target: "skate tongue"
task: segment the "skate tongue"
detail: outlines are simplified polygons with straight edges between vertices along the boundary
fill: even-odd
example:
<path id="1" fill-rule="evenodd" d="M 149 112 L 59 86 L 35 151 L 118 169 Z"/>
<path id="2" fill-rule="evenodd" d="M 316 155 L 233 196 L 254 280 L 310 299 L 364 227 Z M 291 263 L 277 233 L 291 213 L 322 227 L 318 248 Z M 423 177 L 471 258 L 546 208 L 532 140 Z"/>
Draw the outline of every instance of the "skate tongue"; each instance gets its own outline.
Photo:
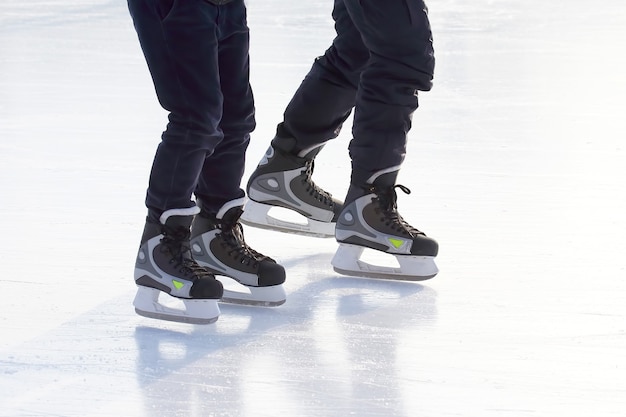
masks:
<path id="1" fill-rule="evenodd" d="M 246 259 L 247 263 L 253 262 L 257 262 L 270 258 L 257 252 L 248 246 L 245 240 L 242 224 L 238 221 L 243 212 L 242 207 L 238 206 L 232 208 L 227 211 L 219 222 L 223 237 L 232 248 L 233 253 L 236 253 L 244 259 Z"/>
<path id="2" fill-rule="evenodd" d="M 173 231 L 166 231 L 162 240 L 161 243 L 169 253 L 171 257 L 171 262 L 173 262 L 177 268 L 182 267 L 181 272 L 186 275 L 191 275 L 196 278 L 203 278 L 207 277 L 212 278 L 213 276 L 209 271 L 197 264 L 192 255 L 189 239 L 190 234 L 189 231 L 182 228 L 178 228 Z"/>
<path id="3" fill-rule="evenodd" d="M 207 276 L 211 276 L 206 270 L 198 265 L 193 258 L 190 243 L 190 229 L 189 227 L 191 219 L 188 217 L 182 217 L 177 216 L 170 217 L 166 223 L 162 225 L 162 232 L 163 236 L 161 243 L 167 250 L 170 254 L 174 263 L 178 266 L 183 267 L 185 274 L 191 274 L 198 278 Z"/>
<path id="4" fill-rule="evenodd" d="M 230 209 L 223 215 L 221 219 L 217 219 L 220 228 L 232 245 L 243 247 L 244 238 L 242 228 L 239 223 L 239 219 L 243 212 L 243 208 L 241 206 L 237 206 Z"/>
<path id="5" fill-rule="evenodd" d="M 301 172 L 305 175 L 305 179 L 307 187 L 307 191 L 314 197 L 319 200 L 323 203 L 329 205 L 333 205 L 332 195 L 315 184 L 311 179 L 314 168 L 314 160 L 310 160 L 305 163 L 305 169 Z"/>
<path id="6" fill-rule="evenodd" d="M 373 186 L 372 190 L 376 195 L 379 201 L 380 206 L 385 215 L 391 223 L 395 224 L 412 236 L 421 235 L 425 235 L 424 233 L 412 226 L 404 220 L 397 210 L 397 194 L 395 189 L 398 188 L 406 194 L 410 194 L 411 192 L 409 188 L 403 185 L 397 184 L 389 187 L 379 187 Z"/>
<path id="7" fill-rule="evenodd" d="M 410 194 L 411 193 L 410 189 L 405 186 L 398 184 L 388 187 L 377 187 L 375 184 L 372 188 L 372 190 L 377 196 L 380 199 L 381 205 L 385 210 L 395 210 L 397 207 L 397 194 L 395 190 L 397 187 L 406 194 Z"/>
<path id="8" fill-rule="evenodd" d="M 231 208 L 223 215 L 221 219 L 217 219 L 219 223 L 220 223 L 230 228 L 234 227 L 238 222 L 243 212 L 243 209 L 240 205 L 235 207 Z"/>
<path id="9" fill-rule="evenodd" d="M 166 224 L 162 226 L 162 232 L 164 236 L 164 241 L 170 243 L 181 243 L 189 240 L 190 234 L 190 230 L 185 227 L 177 226 L 173 227 Z"/>

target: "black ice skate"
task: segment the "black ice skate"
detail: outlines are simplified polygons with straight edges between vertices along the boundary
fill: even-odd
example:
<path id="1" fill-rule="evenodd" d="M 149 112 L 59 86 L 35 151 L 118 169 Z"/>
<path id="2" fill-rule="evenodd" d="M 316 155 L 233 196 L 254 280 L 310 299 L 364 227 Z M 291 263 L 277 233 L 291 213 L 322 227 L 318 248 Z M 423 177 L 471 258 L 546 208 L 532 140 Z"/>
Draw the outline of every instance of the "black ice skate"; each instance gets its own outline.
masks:
<path id="1" fill-rule="evenodd" d="M 191 208 L 168 210 L 160 216 L 160 223 L 146 222 L 135 266 L 134 276 L 138 289 L 134 302 L 135 311 L 140 315 L 152 318 L 196 324 L 208 324 L 216 321 L 220 313 L 217 302 L 223 295 L 223 285 L 206 269 L 198 265 L 191 255 L 189 239 L 192 216 L 200 210 L 196 207 Z M 159 295 L 167 294 L 181 300 L 185 308 L 179 309 L 159 303 Z"/>
<path id="2" fill-rule="evenodd" d="M 216 215 L 208 213 L 203 209 L 195 219 L 192 225 L 192 248 L 195 259 L 214 273 L 218 275 L 232 278 L 244 286 L 246 291 L 230 290 L 228 284 L 221 301 L 242 304 L 269 306 L 275 306 L 283 304 L 287 298 L 282 285 L 285 280 L 285 269 L 270 258 L 255 251 L 246 244 L 243 233 L 243 229 L 239 221 L 242 211 L 244 198 L 226 203 Z"/>
<path id="3" fill-rule="evenodd" d="M 362 188 L 361 196 L 345 206 L 337 223 L 335 235 L 340 245 L 331 262 L 336 272 L 346 275 L 388 279 L 415 281 L 424 280 L 434 277 L 438 272 L 434 259 L 438 252 L 438 245 L 436 241 L 410 225 L 398 214 L 396 202 L 397 198 L 395 189 L 398 188 L 408 194 L 411 190 L 401 185 L 393 185 L 398 171 L 382 175 Z M 400 267 L 374 265 L 359 259 L 365 249 L 371 249 L 393 255 L 396 259 Z M 351 185 L 353 193 L 355 188 Z"/>
<path id="4" fill-rule="evenodd" d="M 314 166 L 314 159 L 322 145 L 294 153 L 295 139 L 275 137 L 256 170 L 252 173 L 247 186 L 247 192 L 249 199 L 241 220 L 244 224 L 279 231 L 318 237 L 333 237 L 337 217 L 342 208 L 342 203 L 314 183 L 311 178 Z M 274 207 L 281 207 L 294 211 L 303 217 L 303 222 L 292 221 L 271 215 L 270 210 Z"/>

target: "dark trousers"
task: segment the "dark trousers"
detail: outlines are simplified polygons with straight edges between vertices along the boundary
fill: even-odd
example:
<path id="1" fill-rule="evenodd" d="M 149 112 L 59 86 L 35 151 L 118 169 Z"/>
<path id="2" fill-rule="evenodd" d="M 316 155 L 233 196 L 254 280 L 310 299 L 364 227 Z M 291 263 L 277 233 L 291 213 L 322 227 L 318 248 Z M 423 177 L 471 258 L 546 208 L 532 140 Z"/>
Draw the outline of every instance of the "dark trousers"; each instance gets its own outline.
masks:
<path id="1" fill-rule="evenodd" d="M 362 184 L 375 172 L 400 166 L 406 153 L 406 136 L 411 127 L 412 114 L 418 106 L 417 92 L 431 90 L 434 68 L 434 55 L 430 25 L 423 0 L 335 0 L 333 14 L 337 34 L 330 48 L 316 60 L 286 109 L 283 122 L 278 129 L 278 134 L 296 137 L 298 148 L 305 149 L 324 142 L 337 136 L 342 125 L 354 108 L 353 136 L 349 148 L 352 164 L 352 183 Z"/>
<path id="2" fill-rule="evenodd" d="M 169 112 L 169 121 L 156 151 L 149 180 L 146 203 L 151 215 L 158 215 L 167 209 L 193 207 L 191 196 L 195 193 L 209 211 L 216 211 L 226 202 L 245 195 L 240 185 L 245 166 L 245 154 L 249 141 L 249 134 L 255 127 L 253 95 L 249 83 L 249 31 L 246 18 L 246 9 L 243 0 L 235 0 L 225 5 L 217 6 L 205 0 L 128 0 L 128 5 L 155 87 L 160 104 Z"/>

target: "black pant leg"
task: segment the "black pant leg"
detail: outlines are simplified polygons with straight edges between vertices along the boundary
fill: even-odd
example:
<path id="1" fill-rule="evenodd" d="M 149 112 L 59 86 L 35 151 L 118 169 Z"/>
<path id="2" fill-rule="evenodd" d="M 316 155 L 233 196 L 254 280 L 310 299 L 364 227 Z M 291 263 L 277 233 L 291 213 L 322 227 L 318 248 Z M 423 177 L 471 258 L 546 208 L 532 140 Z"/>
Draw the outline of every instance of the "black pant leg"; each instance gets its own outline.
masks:
<path id="1" fill-rule="evenodd" d="M 342 125 L 350 114 L 354 105 L 361 72 L 369 58 L 369 52 L 362 42 L 360 34 L 353 23 L 342 0 L 335 0 L 332 16 L 335 22 L 336 36 L 332 44 L 323 56 L 317 58 L 287 107 L 284 116 L 284 121 L 279 129 L 296 138 L 298 148 L 302 149 L 323 143 L 337 136 Z"/>
<path id="2" fill-rule="evenodd" d="M 406 136 L 411 127 L 411 118 L 418 105 L 418 91 L 431 90 L 434 69 L 434 55 L 431 30 L 426 7 L 422 0 L 343 0 L 349 13 L 370 52 L 370 60 L 362 72 L 356 100 L 352 140 L 349 147 L 353 168 L 353 183 L 363 183 L 375 172 L 401 166 L 406 152 Z"/>
<path id="3" fill-rule="evenodd" d="M 169 112 L 169 122 L 163 134 L 153 162 L 145 203 L 152 212 L 161 212 L 168 209 L 192 206 L 191 196 L 195 189 L 205 158 L 223 138 L 218 125 L 222 115 L 222 96 L 219 85 L 216 28 L 217 6 L 204 1 L 141 0 L 128 0 L 129 9 L 152 77 L 160 104 Z"/>
<path id="4" fill-rule="evenodd" d="M 243 197 L 245 193 L 240 187 L 245 168 L 245 155 L 249 142 L 250 134 L 255 128 L 255 113 L 253 92 L 249 82 L 250 63 L 249 58 L 249 29 L 247 25 L 246 10 L 243 0 L 235 0 L 221 7 L 219 20 L 220 32 L 218 51 L 218 62 L 223 100 L 223 112 L 219 127 L 223 134 L 223 139 L 216 147 L 213 153 L 205 159 L 196 191 L 197 197 L 201 199 L 206 210 L 216 212 L 228 201 Z"/>

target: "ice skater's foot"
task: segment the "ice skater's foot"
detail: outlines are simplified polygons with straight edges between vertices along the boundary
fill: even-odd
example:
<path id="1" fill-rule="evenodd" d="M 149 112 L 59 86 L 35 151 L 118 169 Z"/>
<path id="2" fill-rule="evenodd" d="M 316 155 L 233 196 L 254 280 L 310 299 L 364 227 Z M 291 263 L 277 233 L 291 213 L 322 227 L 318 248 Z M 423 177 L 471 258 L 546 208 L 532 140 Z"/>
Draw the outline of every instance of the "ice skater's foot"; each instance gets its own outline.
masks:
<path id="1" fill-rule="evenodd" d="M 405 221 L 398 212 L 396 187 L 409 194 L 410 189 L 381 178 L 379 181 L 364 185 L 360 196 L 345 206 L 338 220 L 335 235 L 340 245 L 332 261 L 335 271 L 347 275 L 389 279 L 417 281 L 432 278 L 439 272 L 433 260 L 438 255 L 438 243 Z M 374 265 L 359 259 L 365 249 L 371 249 L 391 255 L 397 260 L 399 267 Z"/>
<path id="2" fill-rule="evenodd" d="M 239 221 L 242 212 L 243 198 L 226 203 L 216 214 L 209 213 L 203 209 L 195 219 L 192 225 L 192 237 L 191 241 L 194 257 L 201 264 L 217 275 L 228 277 L 233 279 L 243 286 L 243 291 L 232 290 L 227 284 L 221 301 L 234 303 L 267 306 L 277 306 L 283 304 L 287 298 L 282 284 L 285 280 L 285 269 L 271 258 L 252 249 L 245 241 L 242 227 Z"/>
<path id="3" fill-rule="evenodd" d="M 295 152 L 295 139 L 275 137 L 267 152 L 248 181 L 247 192 L 249 199 L 241 219 L 242 223 L 257 227 L 291 233 L 320 237 L 333 237 L 335 224 L 343 206 L 341 202 L 315 184 L 312 179 L 314 159 L 323 145 Z M 292 218 L 273 215 L 275 207 L 285 208 L 299 214 L 297 222 Z"/>
<path id="4" fill-rule="evenodd" d="M 216 321 L 220 313 L 217 301 L 223 296 L 223 286 L 210 271 L 196 263 L 192 256 L 190 248 L 190 227 L 194 214 L 200 210 L 196 207 L 191 208 L 168 210 L 162 214 L 158 223 L 147 220 L 144 230 L 136 262 L 134 275 L 138 290 L 134 302 L 135 311 L 142 316 L 158 319 L 196 324 L 208 324 Z M 159 299 L 168 295 L 182 301 L 184 309 L 174 308 L 168 303 L 162 303 Z"/>

